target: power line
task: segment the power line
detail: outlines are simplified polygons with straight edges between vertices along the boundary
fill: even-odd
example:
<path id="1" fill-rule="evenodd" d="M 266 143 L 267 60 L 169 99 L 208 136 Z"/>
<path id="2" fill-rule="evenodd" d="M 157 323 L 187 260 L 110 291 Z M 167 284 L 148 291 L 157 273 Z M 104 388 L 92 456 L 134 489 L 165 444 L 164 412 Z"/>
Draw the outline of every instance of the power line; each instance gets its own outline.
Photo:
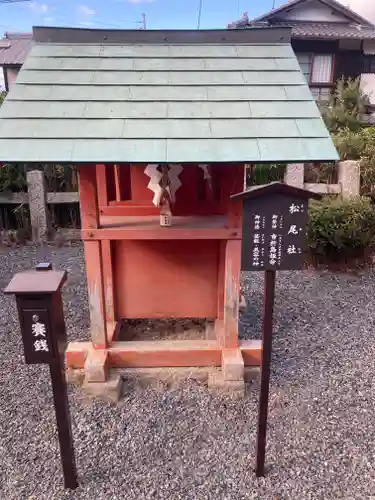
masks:
<path id="1" fill-rule="evenodd" d="M 0 4 L 15 3 L 26 2 L 31 0 L 0 0 Z"/>

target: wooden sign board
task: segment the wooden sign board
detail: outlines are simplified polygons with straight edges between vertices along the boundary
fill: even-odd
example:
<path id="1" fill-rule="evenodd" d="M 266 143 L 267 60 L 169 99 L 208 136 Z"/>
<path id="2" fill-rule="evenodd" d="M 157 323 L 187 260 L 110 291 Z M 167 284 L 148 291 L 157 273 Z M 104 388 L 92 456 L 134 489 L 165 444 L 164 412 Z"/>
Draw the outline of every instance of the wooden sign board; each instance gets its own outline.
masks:
<path id="1" fill-rule="evenodd" d="M 241 269 L 248 271 L 273 270 L 295 270 L 303 268 L 307 249 L 306 234 L 308 222 L 308 199 L 315 194 L 280 183 L 272 183 L 265 186 L 256 186 L 245 192 L 232 197 L 243 200 L 242 260 Z"/>
<path id="2" fill-rule="evenodd" d="M 25 360 L 26 364 L 39 364 L 43 363 L 48 364 L 52 363 L 56 358 L 57 353 L 55 352 L 53 339 L 51 337 L 51 329 L 49 313 L 47 309 L 35 307 L 36 304 L 24 302 L 22 300 L 18 300 L 20 312 L 21 326 L 21 330 L 24 350 Z"/>

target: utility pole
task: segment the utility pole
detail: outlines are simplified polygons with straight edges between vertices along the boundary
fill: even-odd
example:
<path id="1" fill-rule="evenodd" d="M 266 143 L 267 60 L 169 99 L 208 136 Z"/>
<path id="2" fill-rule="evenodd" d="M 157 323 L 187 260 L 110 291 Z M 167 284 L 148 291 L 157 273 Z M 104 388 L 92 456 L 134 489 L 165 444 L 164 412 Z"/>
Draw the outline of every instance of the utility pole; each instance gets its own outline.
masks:
<path id="1" fill-rule="evenodd" d="M 141 28 L 145 30 L 147 29 L 146 22 L 146 14 L 144 13 L 142 13 L 142 22 L 143 28 Z"/>
<path id="2" fill-rule="evenodd" d="M 202 8 L 203 0 L 199 0 L 198 18 L 197 23 L 197 29 L 200 29 L 201 18 Z"/>

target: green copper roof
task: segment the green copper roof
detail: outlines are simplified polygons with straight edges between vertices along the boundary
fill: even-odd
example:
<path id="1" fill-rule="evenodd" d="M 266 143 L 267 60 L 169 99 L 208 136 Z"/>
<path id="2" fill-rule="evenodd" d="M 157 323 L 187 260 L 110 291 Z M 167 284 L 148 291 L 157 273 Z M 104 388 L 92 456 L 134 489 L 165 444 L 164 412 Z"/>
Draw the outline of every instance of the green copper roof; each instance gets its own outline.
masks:
<path id="1" fill-rule="evenodd" d="M 327 161 L 337 159 L 337 154 L 290 45 L 288 31 L 265 28 L 255 30 L 215 31 L 145 32 L 35 28 L 34 35 L 36 42 L 0 111 L 0 162 L 285 162 Z"/>

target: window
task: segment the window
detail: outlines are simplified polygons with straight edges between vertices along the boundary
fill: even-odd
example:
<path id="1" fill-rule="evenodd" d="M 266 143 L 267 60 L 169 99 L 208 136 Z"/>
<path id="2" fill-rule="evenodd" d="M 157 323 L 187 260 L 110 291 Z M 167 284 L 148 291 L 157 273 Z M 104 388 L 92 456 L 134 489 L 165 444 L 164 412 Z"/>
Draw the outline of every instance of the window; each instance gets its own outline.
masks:
<path id="1" fill-rule="evenodd" d="M 333 56 L 329 54 L 325 55 L 315 55 L 313 59 L 310 84 L 331 84 L 333 77 Z"/>
<path id="2" fill-rule="evenodd" d="M 298 53 L 297 57 L 301 70 L 305 77 L 307 82 L 311 85 L 331 85 L 333 78 L 333 63 L 334 59 L 332 54 L 322 54 L 302 53 Z"/>
<path id="3" fill-rule="evenodd" d="M 309 86 L 316 101 L 321 102 L 328 101 L 333 85 L 334 56 L 331 54 L 296 53 L 301 70 L 304 75 Z"/>

